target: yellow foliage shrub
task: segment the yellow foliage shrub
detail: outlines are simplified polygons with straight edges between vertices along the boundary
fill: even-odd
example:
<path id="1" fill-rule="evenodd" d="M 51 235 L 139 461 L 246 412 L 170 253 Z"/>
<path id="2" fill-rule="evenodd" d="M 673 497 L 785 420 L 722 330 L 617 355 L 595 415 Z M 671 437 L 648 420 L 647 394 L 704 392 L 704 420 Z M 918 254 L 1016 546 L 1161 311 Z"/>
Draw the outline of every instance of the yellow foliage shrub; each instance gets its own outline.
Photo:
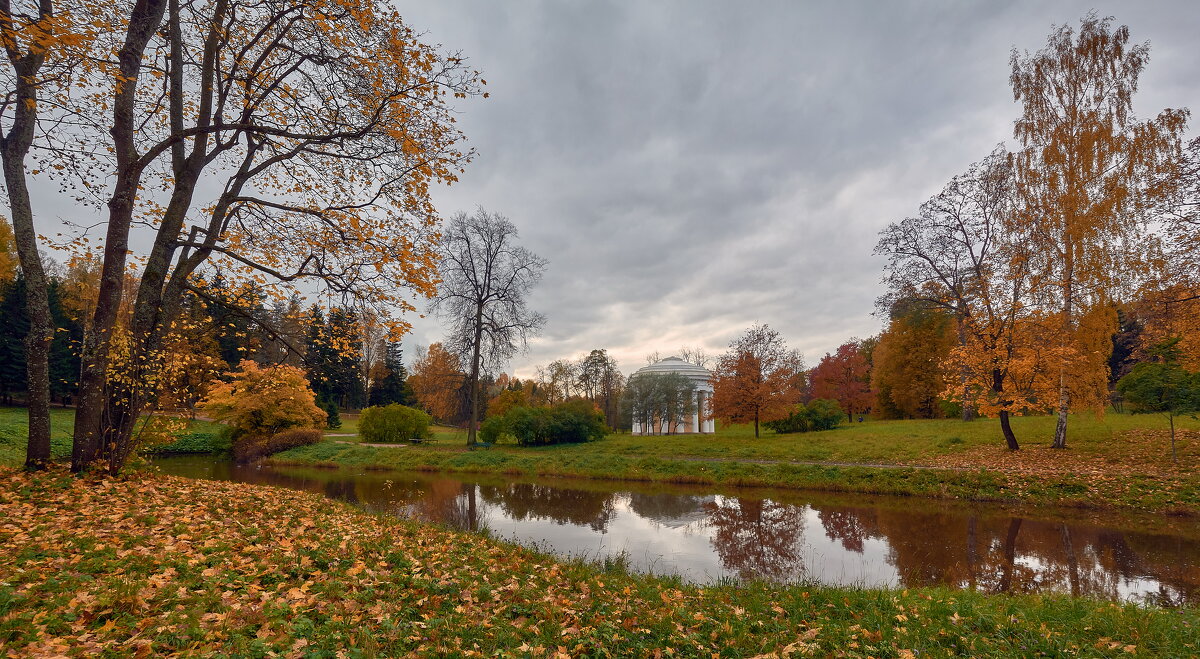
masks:
<path id="1" fill-rule="evenodd" d="M 216 421 L 227 424 L 231 427 L 235 441 L 241 437 L 270 437 L 284 430 L 295 428 L 319 429 L 325 426 L 328 415 L 315 404 L 315 396 L 304 373 L 300 368 L 288 366 L 261 367 L 252 361 L 244 360 L 239 365 L 239 370 L 232 375 L 232 380 L 213 387 L 209 395 L 201 405 L 201 409 Z"/>

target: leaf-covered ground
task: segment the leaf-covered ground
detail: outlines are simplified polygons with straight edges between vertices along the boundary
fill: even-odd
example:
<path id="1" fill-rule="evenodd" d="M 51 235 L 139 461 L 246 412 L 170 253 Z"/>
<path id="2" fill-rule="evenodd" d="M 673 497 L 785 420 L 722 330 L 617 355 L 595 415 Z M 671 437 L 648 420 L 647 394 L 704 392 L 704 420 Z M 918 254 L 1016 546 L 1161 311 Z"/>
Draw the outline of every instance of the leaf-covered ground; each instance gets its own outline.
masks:
<path id="1" fill-rule="evenodd" d="M 1091 476 L 1097 478 L 1120 478 L 1130 476 L 1152 475 L 1164 478 L 1184 478 L 1195 475 L 1200 464 L 1200 431 L 1181 429 L 1176 432 L 1176 460 L 1172 460 L 1168 430 L 1143 428 L 1126 430 L 1118 433 L 1102 444 L 1091 442 L 1070 443 L 1066 450 L 1053 449 L 1044 444 L 1027 444 L 1018 451 L 1009 451 L 1002 445 L 978 445 L 961 452 L 937 456 L 932 461 L 933 465 L 960 468 L 981 468 L 1014 474 L 1057 476 L 1068 475 Z"/>
<path id="2" fill-rule="evenodd" d="M 559 563 L 544 555 L 482 537 L 369 514 L 315 495 L 266 487 L 135 474 L 124 480 L 81 481 L 59 472 L 35 476 L 0 469 L 0 647 L 11 656 L 515 656 L 842 656 L 859 657 L 1080 655 L 1085 656 L 1186 656 L 1196 654 L 1199 611 L 1150 609 L 1053 596 L 997 596 L 940 590 L 886 591 L 749 585 L 703 588 L 577 563 Z"/>

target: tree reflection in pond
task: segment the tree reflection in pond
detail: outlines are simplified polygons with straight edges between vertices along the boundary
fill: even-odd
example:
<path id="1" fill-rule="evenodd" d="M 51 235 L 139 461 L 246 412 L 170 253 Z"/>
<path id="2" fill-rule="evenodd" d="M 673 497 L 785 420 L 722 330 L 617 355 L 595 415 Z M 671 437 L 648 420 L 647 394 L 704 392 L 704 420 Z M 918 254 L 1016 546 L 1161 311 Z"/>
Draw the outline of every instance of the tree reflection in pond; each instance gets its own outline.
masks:
<path id="1" fill-rule="evenodd" d="M 1055 591 L 1108 599 L 1123 599 L 1140 590 L 1148 601 L 1170 605 L 1197 599 L 1200 574 L 1196 564 L 1200 551 L 1200 542 L 1195 538 L 1127 532 L 1087 525 L 997 516 L 964 515 L 959 511 L 926 511 L 892 507 L 862 508 L 814 506 L 828 538 L 839 541 L 847 551 L 862 552 L 864 539 L 876 537 L 888 545 L 888 562 L 895 567 L 903 586 L 943 585 L 997 592 Z"/>
<path id="2" fill-rule="evenodd" d="M 674 494 L 654 494 L 632 493 L 629 496 L 629 507 L 636 514 L 654 523 L 674 527 L 682 526 L 704 519 L 705 513 L 704 506 L 716 499 L 715 495 L 703 496 L 694 496 Z"/>
<path id="3" fill-rule="evenodd" d="M 854 510 L 826 508 L 818 511 L 818 518 L 821 522 L 827 537 L 831 540 L 839 541 L 844 549 L 851 552 L 863 553 L 865 539 L 878 535 L 878 527 L 871 509 Z"/>
<path id="4" fill-rule="evenodd" d="M 613 493 L 563 488 L 530 483 L 511 483 L 504 486 L 481 486 L 481 495 L 486 502 L 501 507 L 508 516 L 516 520 L 543 518 L 553 520 L 560 524 L 586 525 L 598 533 L 603 533 L 615 512 Z"/>
<path id="5" fill-rule="evenodd" d="M 803 507 L 778 503 L 768 499 L 719 497 L 704 505 L 712 532 L 711 542 L 724 567 L 744 579 L 758 578 L 776 581 L 789 581 L 799 579 L 805 571 L 801 556 L 805 516 Z"/>

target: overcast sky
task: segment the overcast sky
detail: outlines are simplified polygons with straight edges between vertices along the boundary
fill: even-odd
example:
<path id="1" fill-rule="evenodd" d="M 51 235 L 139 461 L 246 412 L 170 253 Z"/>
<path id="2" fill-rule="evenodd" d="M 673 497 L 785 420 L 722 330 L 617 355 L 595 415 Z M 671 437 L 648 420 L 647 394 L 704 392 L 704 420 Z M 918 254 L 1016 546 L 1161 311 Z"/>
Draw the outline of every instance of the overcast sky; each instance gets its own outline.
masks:
<path id="1" fill-rule="evenodd" d="M 1151 41 L 1151 58 L 1135 101 L 1135 111 L 1145 118 L 1168 106 L 1200 109 L 1200 2 L 705 2 L 440 0 L 405 4 L 406 20 L 433 42 L 463 53 L 486 77 L 491 98 L 461 103 L 461 125 L 478 155 L 458 184 L 435 194 L 443 215 L 480 206 L 507 215 L 519 228 L 523 244 L 550 261 L 546 275 L 529 302 L 547 317 L 545 331 L 506 370 L 528 377 L 536 365 L 606 347 L 629 373 L 653 350 L 669 355 L 682 345 L 699 345 L 717 354 L 753 322 L 767 323 L 803 352 L 810 367 L 847 338 L 875 335 L 882 324 L 873 314 L 883 262 L 871 254 L 880 228 L 911 213 L 948 180 L 1003 141 L 1012 146 L 1012 123 L 1018 112 L 1008 83 L 1010 49 L 1041 49 L 1053 24 L 1076 24 L 1092 8 L 1130 27 L 1133 41 Z M 442 329 L 430 319 L 418 321 L 406 347 L 440 340 Z"/>

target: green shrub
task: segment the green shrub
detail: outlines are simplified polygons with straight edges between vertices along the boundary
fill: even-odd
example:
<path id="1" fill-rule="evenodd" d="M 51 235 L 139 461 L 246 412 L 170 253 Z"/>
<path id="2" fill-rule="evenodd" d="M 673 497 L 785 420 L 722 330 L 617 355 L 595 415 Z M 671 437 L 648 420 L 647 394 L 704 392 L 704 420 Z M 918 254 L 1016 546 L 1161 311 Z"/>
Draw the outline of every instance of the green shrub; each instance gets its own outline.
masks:
<path id="1" fill-rule="evenodd" d="M 478 435 L 480 441 L 493 444 L 498 443 L 503 435 L 510 433 L 504 416 L 491 416 L 483 421 L 479 426 Z"/>
<path id="2" fill-rule="evenodd" d="M 550 421 L 551 409 L 544 407 L 515 407 L 502 417 L 496 417 L 504 420 L 510 433 L 517 439 L 518 444 L 525 446 L 535 446 L 551 444 L 550 437 Z"/>
<path id="3" fill-rule="evenodd" d="M 846 415 L 836 401 L 825 399 L 814 399 L 808 405 L 800 404 L 796 406 L 791 414 L 783 419 L 767 422 L 763 425 L 779 434 L 798 433 L 813 431 L 829 430 L 838 427 Z"/>
<path id="4" fill-rule="evenodd" d="M 372 406 L 363 410 L 359 420 L 359 434 L 364 442 L 404 442 L 410 439 L 430 437 L 431 417 L 423 411 L 396 403 L 383 406 Z"/>
<path id="5" fill-rule="evenodd" d="M 262 436 L 244 435 L 234 442 L 233 449 L 235 460 L 241 463 L 247 463 L 288 449 L 317 443 L 321 441 L 323 437 L 322 431 L 318 429 L 308 429 L 294 428 L 268 436 Z"/>
<path id="6" fill-rule="evenodd" d="M 774 420 L 763 423 L 765 427 L 779 434 L 784 434 L 808 432 L 810 429 L 806 410 L 804 404 L 798 404 L 790 415 L 782 419 Z"/>
<path id="7" fill-rule="evenodd" d="M 845 418 L 845 413 L 840 406 L 837 401 L 826 399 L 814 399 L 806 406 L 806 412 L 811 430 L 815 431 L 830 430 L 840 425 Z"/>
<path id="8" fill-rule="evenodd" d="M 602 415 L 587 401 L 568 401 L 552 408 L 544 407 L 514 407 L 501 417 L 494 417 L 485 422 L 485 427 L 490 424 L 488 437 L 494 432 L 497 440 L 505 434 L 511 434 L 521 446 L 535 446 L 566 443 L 580 443 L 603 438 L 607 434 Z M 495 441 L 487 438 L 481 433 L 485 441 Z"/>
<path id="9" fill-rule="evenodd" d="M 601 439 L 605 436 L 606 432 L 603 415 L 589 402 L 581 400 L 563 402 L 552 409 L 550 434 L 555 443 L 581 443 Z"/>

